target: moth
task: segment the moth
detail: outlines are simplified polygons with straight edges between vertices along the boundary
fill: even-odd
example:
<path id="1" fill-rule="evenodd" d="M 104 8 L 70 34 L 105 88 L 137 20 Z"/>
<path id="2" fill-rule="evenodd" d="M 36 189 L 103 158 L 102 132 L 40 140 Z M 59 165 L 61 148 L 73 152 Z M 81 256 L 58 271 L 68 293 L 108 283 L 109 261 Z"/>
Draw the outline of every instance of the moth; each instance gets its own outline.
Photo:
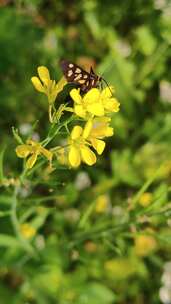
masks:
<path id="1" fill-rule="evenodd" d="M 91 66 L 90 71 L 91 72 L 88 72 L 83 69 L 79 66 L 67 60 L 63 60 L 60 62 L 61 68 L 66 79 L 69 83 L 74 83 L 78 85 L 83 93 L 89 92 L 88 91 L 92 88 L 96 88 L 102 81 L 102 80 L 106 81 L 100 76 L 96 75 Z"/>

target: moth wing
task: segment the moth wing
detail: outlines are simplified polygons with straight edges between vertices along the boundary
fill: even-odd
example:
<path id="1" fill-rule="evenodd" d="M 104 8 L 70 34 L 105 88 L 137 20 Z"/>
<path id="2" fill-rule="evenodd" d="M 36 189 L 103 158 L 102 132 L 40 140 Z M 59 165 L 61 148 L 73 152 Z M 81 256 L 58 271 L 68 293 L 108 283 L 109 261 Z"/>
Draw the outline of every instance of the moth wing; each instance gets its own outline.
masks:
<path id="1" fill-rule="evenodd" d="M 64 75 L 68 82 L 73 82 L 74 78 L 74 65 L 73 63 L 66 60 L 62 60 L 60 63 L 60 65 Z"/>
<path id="2" fill-rule="evenodd" d="M 68 82 L 73 82 L 79 84 L 84 84 L 87 79 L 89 78 L 90 74 L 80 67 L 74 63 L 71 62 L 67 60 L 62 60 L 60 63 L 62 70 Z"/>

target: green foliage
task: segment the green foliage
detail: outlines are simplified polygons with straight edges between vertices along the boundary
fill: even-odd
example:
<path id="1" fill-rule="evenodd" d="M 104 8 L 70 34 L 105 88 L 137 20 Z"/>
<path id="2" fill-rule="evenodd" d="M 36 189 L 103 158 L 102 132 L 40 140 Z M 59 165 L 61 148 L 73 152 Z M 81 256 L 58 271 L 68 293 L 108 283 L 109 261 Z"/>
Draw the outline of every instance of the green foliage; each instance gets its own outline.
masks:
<path id="1" fill-rule="evenodd" d="M 162 285 L 166 287 L 161 279 L 166 262 L 170 261 L 171 247 L 170 217 L 171 213 L 170 193 L 171 167 L 171 71 L 170 67 L 171 57 L 171 9 L 169 1 L 150 0 L 146 1 L 96 1 L 92 0 L 76 1 L 19 1 L 3 1 L 0 5 L 0 104 L 1 108 L 0 183 L 0 303 L 5 304 L 57 304 L 114 304 L 145 304 L 154 304 L 165 303 L 158 293 Z M 61 76 L 59 61 L 63 57 L 82 65 L 96 65 L 95 70 L 105 78 L 108 83 L 114 86 L 117 97 L 121 104 L 121 111 L 111 119 L 115 132 L 114 137 L 108 139 L 105 152 L 94 167 L 81 166 L 78 170 L 70 170 L 59 165 L 53 172 L 49 173 L 46 162 L 40 159 L 32 169 L 26 172 L 17 158 L 15 152 L 15 146 L 28 138 L 44 138 L 48 128 L 47 104 L 45 98 L 36 94 L 30 80 L 39 65 L 44 65 L 48 67 L 54 79 L 59 80 Z M 64 138 L 64 127 L 53 140 L 54 144 L 59 144 Z M 52 139 L 54 132 L 53 127 L 48 135 Z"/>

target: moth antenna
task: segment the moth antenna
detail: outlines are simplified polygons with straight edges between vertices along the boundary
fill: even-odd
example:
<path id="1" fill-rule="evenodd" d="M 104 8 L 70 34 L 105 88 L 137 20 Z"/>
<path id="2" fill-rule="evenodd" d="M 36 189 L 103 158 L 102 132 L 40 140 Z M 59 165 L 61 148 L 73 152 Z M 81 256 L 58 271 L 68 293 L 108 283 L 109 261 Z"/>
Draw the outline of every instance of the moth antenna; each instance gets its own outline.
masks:
<path id="1" fill-rule="evenodd" d="M 102 77 L 101 76 L 102 81 L 106 84 L 110 91 L 113 96 L 113 93 L 111 89 L 106 80 Z"/>
<path id="2" fill-rule="evenodd" d="M 90 74 L 95 74 L 92 67 L 90 67 Z"/>
<path id="3" fill-rule="evenodd" d="M 113 63 L 109 63 L 107 67 L 104 69 L 103 68 L 103 73 L 102 71 L 101 75 L 103 78 L 104 74 L 108 73 L 111 69 L 112 70 L 115 65 L 116 65 L 115 62 L 111 62 Z"/>

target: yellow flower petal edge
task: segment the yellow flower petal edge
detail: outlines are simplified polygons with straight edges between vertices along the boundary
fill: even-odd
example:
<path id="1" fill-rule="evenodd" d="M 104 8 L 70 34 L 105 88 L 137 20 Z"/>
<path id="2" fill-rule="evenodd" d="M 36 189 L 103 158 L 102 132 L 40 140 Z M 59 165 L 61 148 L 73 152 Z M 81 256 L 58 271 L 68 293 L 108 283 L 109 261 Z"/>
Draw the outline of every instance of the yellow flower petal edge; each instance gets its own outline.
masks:
<path id="1" fill-rule="evenodd" d="M 96 139 L 92 139 L 92 142 L 91 140 L 93 148 L 96 150 L 99 155 L 101 155 L 103 153 L 105 146 L 105 142 L 102 140 Z"/>
<path id="2" fill-rule="evenodd" d="M 69 151 L 69 162 L 72 167 L 78 167 L 80 165 L 81 161 L 81 159 L 79 149 L 78 150 L 75 146 L 71 146 L 70 150 Z"/>
<path id="3" fill-rule="evenodd" d="M 34 154 L 28 158 L 28 160 L 26 162 L 26 167 L 27 169 L 31 169 L 34 165 L 37 159 L 37 155 L 38 156 L 36 153 Z"/>
<path id="4" fill-rule="evenodd" d="M 72 131 L 71 133 L 71 137 L 73 141 L 74 140 L 80 137 L 81 134 L 83 130 L 82 127 L 78 126 L 75 126 Z"/>
<path id="5" fill-rule="evenodd" d="M 76 115 L 82 118 L 86 118 L 86 111 L 82 105 L 76 104 L 74 107 L 74 111 Z"/>
<path id="6" fill-rule="evenodd" d="M 105 87 L 101 93 L 101 98 L 108 98 L 112 97 L 112 95 L 115 91 L 113 87 L 111 86 L 108 87 L 107 85 L 106 89 Z"/>
<path id="7" fill-rule="evenodd" d="M 98 100 L 100 96 L 100 92 L 99 89 L 95 88 L 93 88 L 85 94 L 83 98 L 83 102 L 86 104 L 90 104 L 97 103 L 97 99 Z"/>
<path id="8" fill-rule="evenodd" d="M 81 156 L 84 162 L 89 165 L 91 166 L 96 163 L 96 156 L 92 150 L 91 152 L 91 149 L 85 146 L 84 146 L 80 148 L 81 154 Z"/>
<path id="9" fill-rule="evenodd" d="M 48 70 L 45 66 L 41 66 L 39 67 L 38 68 L 38 74 L 43 83 L 47 85 L 50 79 L 50 75 Z"/>
<path id="10" fill-rule="evenodd" d="M 35 76 L 31 78 L 31 81 L 36 90 L 40 92 L 45 93 L 45 90 L 43 86 L 38 77 Z"/>
<path id="11" fill-rule="evenodd" d="M 74 101 L 75 102 L 78 104 L 81 104 L 82 102 L 82 98 L 80 94 L 80 90 L 78 89 L 73 89 L 70 91 L 70 95 L 71 97 Z"/>
<path id="12" fill-rule="evenodd" d="M 62 91 L 64 87 L 67 83 L 66 79 L 64 78 L 66 77 L 62 77 L 58 82 L 56 85 L 56 91 L 58 95 L 61 91 Z"/>
<path id="13" fill-rule="evenodd" d="M 89 135 L 92 129 L 93 125 L 91 118 L 88 122 L 87 120 L 87 124 L 86 122 L 83 133 L 83 138 L 86 138 L 84 139 L 88 138 Z"/>
<path id="14" fill-rule="evenodd" d="M 21 158 L 25 158 L 31 153 L 32 149 L 31 147 L 27 147 L 29 146 L 25 144 L 21 145 L 20 145 L 16 148 L 15 152 L 16 151 L 17 156 Z"/>

